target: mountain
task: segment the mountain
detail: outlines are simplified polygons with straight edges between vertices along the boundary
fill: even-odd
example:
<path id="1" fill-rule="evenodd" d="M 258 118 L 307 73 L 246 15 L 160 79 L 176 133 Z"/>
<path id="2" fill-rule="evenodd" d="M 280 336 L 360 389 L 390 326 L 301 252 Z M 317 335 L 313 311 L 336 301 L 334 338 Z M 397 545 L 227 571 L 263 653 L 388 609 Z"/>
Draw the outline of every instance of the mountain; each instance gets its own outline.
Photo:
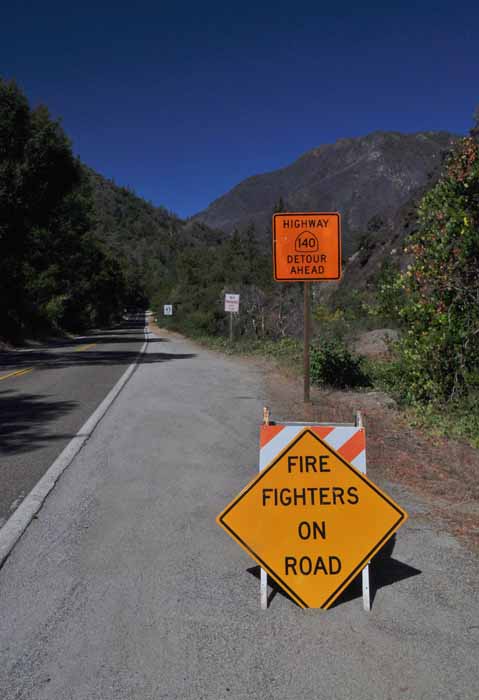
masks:
<path id="1" fill-rule="evenodd" d="M 230 233 L 235 229 L 242 230 L 253 223 L 259 237 L 269 239 L 271 228 L 271 214 L 281 198 L 287 211 L 338 211 L 342 213 L 343 247 L 346 258 L 358 249 L 360 240 L 373 219 L 389 227 L 396 218 L 399 210 L 418 194 L 434 184 L 437 179 L 445 156 L 458 137 L 446 132 L 422 132 L 411 134 L 378 131 L 363 137 L 339 139 L 336 143 L 311 149 L 289 166 L 272 172 L 253 176 L 240 183 L 190 220 Z"/>
<path id="2" fill-rule="evenodd" d="M 175 214 L 162 207 L 155 206 L 134 193 L 131 189 L 118 185 L 86 166 L 83 166 L 88 176 L 92 192 L 93 206 L 94 233 L 114 255 L 122 259 L 131 277 L 137 279 L 148 297 L 152 297 L 162 286 L 175 276 L 175 266 L 177 255 L 189 247 L 198 245 L 218 243 L 223 236 L 221 232 L 213 231 L 200 222 L 185 222 Z"/>

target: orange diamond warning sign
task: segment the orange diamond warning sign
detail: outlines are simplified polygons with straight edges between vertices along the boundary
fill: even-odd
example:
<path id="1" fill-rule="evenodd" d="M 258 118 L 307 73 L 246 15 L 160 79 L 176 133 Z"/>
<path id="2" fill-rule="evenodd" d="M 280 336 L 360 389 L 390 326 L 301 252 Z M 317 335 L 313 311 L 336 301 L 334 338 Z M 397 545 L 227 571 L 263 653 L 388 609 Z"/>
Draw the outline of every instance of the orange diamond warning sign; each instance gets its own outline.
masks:
<path id="1" fill-rule="evenodd" d="M 407 513 L 363 474 L 354 467 L 309 428 L 304 428 L 268 466 L 255 477 L 218 517 L 217 521 L 253 558 L 301 607 L 328 608 L 407 518 Z"/>
<path id="2" fill-rule="evenodd" d="M 278 213 L 273 216 L 273 257 L 274 277 L 275 281 L 319 281 L 338 280 L 341 276 L 341 242 L 340 219 L 339 213 L 325 213 L 311 212 L 309 213 Z"/>

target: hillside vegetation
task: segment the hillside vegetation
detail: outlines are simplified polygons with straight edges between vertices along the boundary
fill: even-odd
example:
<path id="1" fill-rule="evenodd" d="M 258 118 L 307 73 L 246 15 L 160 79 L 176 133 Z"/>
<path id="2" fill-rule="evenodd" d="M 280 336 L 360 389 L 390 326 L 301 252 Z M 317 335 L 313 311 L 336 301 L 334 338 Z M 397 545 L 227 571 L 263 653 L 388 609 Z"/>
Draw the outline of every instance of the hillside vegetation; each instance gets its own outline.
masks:
<path id="1" fill-rule="evenodd" d="M 110 324 L 118 319 L 125 305 L 144 298 L 138 286 L 128 276 L 124 257 L 115 254 L 93 234 L 94 213 L 91 183 L 80 162 L 73 156 L 70 143 L 58 121 L 52 120 L 45 105 L 31 109 L 26 99 L 14 82 L 0 81 L 0 338 L 17 342 L 27 335 Z"/>
<path id="2" fill-rule="evenodd" d="M 222 233 L 211 229 L 200 223 L 192 222 L 187 224 L 177 216 L 163 207 L 154 206 L 135 194 L 131 189 L 119 186 L 84 165 L 92 189 L 93 221 L 93 234 L 105 244 L 114 256 L 125 261 L 128 278 L 140 285 L 147 298 L 151 299 L 166 287 L 168 290 L 176 278 L 176 262 L 180 253 L 196 247 L 218 243 L 222 238 Z"/>
<path id="3" fill-rule="evenodd" d="M 16 343 L 27 337 L 109 325 L 118 321 L 126 306 L 146 307 L 148 299 L 176 281 L 176 261 L 178 254 L 205 242 L 217 242 L 220 236 L 198 223 L 186 224 L 164 208 L 152 206 L 127 188 L 119 187 L 86 166 L 73 156 L 71 144 L 59 122 L 52 119 L 45 105 L 32 109 L 17 85 L 0 79 L 0 339 Z"/>
<path id="4" fill-rule="evenodd" d="M 407 268 L 383 283 L 380 289 L 380 302 L 387 311 L 396 316 L 404 332 L 396 347 L 396 383 L 405 399 L 414 402 L 449 402 L 464 399 L 477 400 L 479 391 L 479 146 L 474 137 L 462 139 L 449 158 L 440 180 L 422 199 L 418 212 L 418 227 L 407 240 L 406 252 L 410 254 L 411 261 Z"/>

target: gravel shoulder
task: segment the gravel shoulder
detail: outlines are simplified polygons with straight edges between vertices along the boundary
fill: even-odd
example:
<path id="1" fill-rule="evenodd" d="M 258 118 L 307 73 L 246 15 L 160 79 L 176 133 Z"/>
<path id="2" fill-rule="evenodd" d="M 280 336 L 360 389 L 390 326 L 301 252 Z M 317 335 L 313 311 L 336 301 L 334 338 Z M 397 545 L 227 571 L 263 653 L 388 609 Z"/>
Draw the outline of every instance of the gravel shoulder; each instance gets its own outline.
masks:
<path id="1" fill-rule="evenodd" d="M 368 472 L 373 480 L 393 482 L 409 490 L 412 496 L 421 500 L 425 515 L 435 522 L 435 526 L 456 536 L 475 553 L 479 555 L 479 451 L 464 442 L 440 437 L 432 437 L 408 425 L 406 418 L 386 394 L 376 391 L 355 391 L 323 390 L 313 386 L 311 394 L 312 404 L 306 407 L 302 401 L 302 382 L 296 377 L 274 367 L 265 361 L 263 367 L 267 377 L 269 400 L 273 418 L 315 421 L 322 422 L 353 422 L 355 411 L 361 411 L 366 429 Z"/>

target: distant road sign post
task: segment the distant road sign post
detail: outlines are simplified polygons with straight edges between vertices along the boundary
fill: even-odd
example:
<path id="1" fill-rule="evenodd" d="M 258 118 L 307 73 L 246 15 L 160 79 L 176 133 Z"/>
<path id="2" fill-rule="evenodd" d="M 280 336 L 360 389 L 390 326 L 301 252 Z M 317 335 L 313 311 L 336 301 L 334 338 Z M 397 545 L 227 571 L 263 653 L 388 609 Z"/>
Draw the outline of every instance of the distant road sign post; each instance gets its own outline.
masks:
<path id="1" fill-rule="evenodd" d="M 362 428 L 336 428 L 332 426 L 298 427 L 273 425 L 269 449 L 275 456 L 223 511 L 216 521 L 301 607 L 328 608 L 407 519 L 407 513 L 365 476 L 357 463 L 364 451 L 364 434 Z M 281 431 L 284 437 L 293 436 L 277 454 L 273 443 L 283 439 Z M 331 444 L 343 444 L 335 450 Z"/>
<path id="2" fill-rule="evenodd" d="M 173 306 L 170 304 L 165 304 L 163 308 L 164 317 L 165 316 L 172 316 L 173 314 Z"/>
<path id="3" fill-rule="evenodd" d="M 310 337 L 310 283 L 338 280 L 341 278 L 341 221 L 339 213 L 303 212 L 273 214 L 273 267 L 274 279 L 279 282 L 304 282 L 304 402 L 310 402 L 310 359 L 309 355 Z"/>
<path id="4" fill-rule="evenodd" d="M 233 313 L 239 313 L 239 305 L 240 295 L 236 294 L 226 293 L 225 296 L 225 312 L 229 313 L 229 333 L 230 341 L 234 340 L 233 339 Z"/>

